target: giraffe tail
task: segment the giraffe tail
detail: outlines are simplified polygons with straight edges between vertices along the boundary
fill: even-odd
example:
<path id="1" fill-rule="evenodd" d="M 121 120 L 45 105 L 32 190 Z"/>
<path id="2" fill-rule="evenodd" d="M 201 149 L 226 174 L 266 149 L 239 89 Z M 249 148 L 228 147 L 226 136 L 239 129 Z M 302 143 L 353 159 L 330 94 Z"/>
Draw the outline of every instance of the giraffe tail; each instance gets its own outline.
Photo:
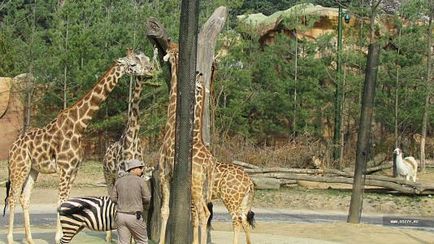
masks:
<path id="1" fill-rule="evenodd" d="M 250 210 L 249 212 L 248 210 L 247 217 L 247 221 L 252 228 L 252 229 L 255 228 L 255 221 L 254 217 L 255 213 L 254 212 Z"/>
<path id="2" fill-rule="evenodd" d="M 210 201 L 207 205 L 208 210 L 210 211 L 210 215 L 208 219 L 207 226 L 208 228 L 212 228 L 211 223 L 213 216 L 213 203 L 211 202 Z"/>
<path id="3" fill-rule="evenodd" d="M 9 179 L 6 183 L 6 191 L 5 204 L 3 212 L 3 217 L 5 216 L 6 210 L 8 204 L 8 200 L 10 189 L 10 187 L 11 183 Z"/>

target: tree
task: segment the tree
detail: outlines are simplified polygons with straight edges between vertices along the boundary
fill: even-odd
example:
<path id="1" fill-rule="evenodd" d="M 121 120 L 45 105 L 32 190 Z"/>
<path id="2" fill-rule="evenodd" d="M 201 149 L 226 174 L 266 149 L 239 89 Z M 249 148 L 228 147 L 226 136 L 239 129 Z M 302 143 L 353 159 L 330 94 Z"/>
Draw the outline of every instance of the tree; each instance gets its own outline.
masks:
<path id="1" fill-rule="evenodd" d="M 350 205 L 348 220 L 349 223 L 360 223 L 363 199 L 363 195 L 364 179 L 362 178 L 365 173 L 366 169 L 367 156 L 369 150 L 368 145 L 373 114 L 375 93 L 375 85 L 377 77 L 377 72 L 379 60 L 380 46 L 378 42 L 376 42 L 374 32 L 374 20 L 377 13 L 377 9 L 382 0 L 377 1 L 379 2 L 373 2 L 371 6 L 370 22 L 371 26 L 370 44 L 368 54 L 364 87 L 360 117 L 360 125 L 358 133 L 357 149 L 356 162 L 353 187 Z"/>
<path id="2" fill-rule="evenodd" d="M 425 157 L 425 147 L 427 131 L 428 123 L 428 117 L 431 111 L 430 100 L 431 99 L 434 85 L 432 79 L 432 41 L 433 25 L 432 20 L 433 22 L 434 8 L 434 3 L 432 0 L 428 0 L 428 5 L 429 21 L 427 35 L 427 55 L 426 84 L 427 86 L 425 98 L 425 103 L 422 122 L 422 131 L 420 151 L 421 172 L 425 171 L 426 164 Z"/>
<path id="3" fill-rule="evenodd" d="M 185 207 L 191 205 L 191 174 L 193 125 L 194 117 L 194 92 L 196 69 L 198 22 L 199 10 L 199 0 L 191 1 L 183 0 L 181 5 L 180 32 L 179 38 L 180 44 L 178 82 L 178 89 L 177 94 L 183 94 L 178 96 L 177 95 L 176 122 L 175 151 L 175 164 L 173 176 L 173 182 L 171 183 L 170 204 L 170 208 L 174 210 L 169 217 L 168 233 L 170 233 L 170 243 L 191 243 L 191 211 L 189 207 Z"/>

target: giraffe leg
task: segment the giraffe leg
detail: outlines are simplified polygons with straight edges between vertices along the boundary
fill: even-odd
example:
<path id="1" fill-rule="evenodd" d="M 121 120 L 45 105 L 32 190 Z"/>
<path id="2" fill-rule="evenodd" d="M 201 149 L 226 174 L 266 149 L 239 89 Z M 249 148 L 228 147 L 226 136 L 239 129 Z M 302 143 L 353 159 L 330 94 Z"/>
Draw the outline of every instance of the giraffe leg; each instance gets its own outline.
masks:
<path id="1" fill-rule="evenodd" d="M 240 216 L 236 216 L 233 220 L 233 244 L 238 244 L 238 237 L 241 227 L 241 221 L 239 217 Z"/>
<path id="2" fill-rule="evenodd" d="M 13 159 L 9 161 L 9 172 L 13 172 L 13 174 L 10 173 L 10 193 L 8 197 L 9 212 L 9 225 L 8 232 L 7 236 L 8 242 L 10 244 L 14 243 L 13 239 L 14 219 L 15 211 L 15 207 L 16 203 L 21 195 L 23 188 L 24 184 L 28 177 L 30 169 L 30 164 L 28 167 L 20 168 L 18 173 L 15 166 L 16 165 L 23 165 L 27 166 L 27 161 L 17 161 Z"/>
<path id="3" fill-rule="evenodd" d="M 32 189 L 37 178 L 39 173 L 35 170 L 31 169 L 30 173 L 24 186 L 23 191 L 20 198 L 20 202 L 22 206 L 23 210 L 24 223 L 26 240 L 28 244 L 34 243 L 32 237 L 30 229 L 30 218 L 29 214 L 30 198 Z"/>
<path id="4" fill-rule="evenodd" d="M 58 207 L 66 200 L 69 198 L 71 187 L 75 179 L 78 170 L 76 166 L 75 169 L 70 171 L 65 171 L 64 169 L 60 169 L 60 177 L 58 203 Z M 56 243 L 60 243 L 63 234 L 60 220 L 60 216 L 58 212 L 57 215 L 57 225 L 55 239 Z M 62 165 L 59 162 L 58 160 L 58 165 Z"/>
<path id="5" fill-rule="evenodd" d="M 242 222 L 243 228 L 245 232 L 246 240 L 246 244 L 251 244 L 250 231 L 250 225 L 247 221 L 247 219 L 243 218 Z"/>
<path id="6" fill-rule="evenodd" d="M 165 242 L 166 230 L 168 218 L 170 213 L 169 207 L 170 187 L 169 183 L 170 184 L 167 180 L 163 179 L 161 180 L 162 190 L 162 194 L 161 213 L 161 217 L 162 221 L 161 222 L 160 235 L 160 239 L 159 244 L 164 244 Z"/>
<path id="7" fill-rule="evenodd" d="M 201 242 L 202 244 L 206 244 L 207 242 L 207 228 L 208 220 L 210 216 L 210 211 L 209 211 L 207 206 L 206 201 L 203 200 L 201 204 L 201 208 L 202 210 L 200 215 L 199 216 L 200 220 L 201 236 Z"/>
<path id="8" fill-rule="evenodd" d="M 193 200 L 193 202 L 191 206 L 192 224 L 193 228 L 193 244 L 199 244 L 199 216 L 198 209 Z"/>
<path id="9" fill-rule="evenodd" d="M 106 168 L 104 164 L 104 171 L 105 183 L 106 181 L 108 195 L 110 195 L 113 187 L 114 186 L 115 178 L 110 169 Z M 109 230 L 107 231 L 106 232 L 106 238 L 105 236 L 106 243 L 111 243 L 112 237 L 112 232 L 113 231 Z"/>
<path id="10" fill-rule="evenodd" d="M 16 203 L 18 199 L 18 195 L 20 191 L 21 187 L 19 185 L 18 187 L 14 186 L 13 181 L 11 183 L 11 190 L 10 194 L 8 198 L 9 212 L 9 225 L 8 232 L 7 236 L 8 242 L 10 244 L 14 243 L 13 238 L 14 217 L 15 211 L 15 203 Z"/>

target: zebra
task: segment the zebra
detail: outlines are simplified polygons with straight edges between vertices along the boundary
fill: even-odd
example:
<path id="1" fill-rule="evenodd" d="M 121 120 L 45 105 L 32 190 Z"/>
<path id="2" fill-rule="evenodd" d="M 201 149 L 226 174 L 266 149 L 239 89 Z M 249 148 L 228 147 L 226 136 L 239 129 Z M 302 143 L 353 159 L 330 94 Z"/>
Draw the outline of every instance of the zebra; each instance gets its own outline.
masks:
<path id="1" fill-rule="evenodd" d="M 100 231 L 110 231 L 117 228 L 115 220 L 116 212 L 116 204 L 111 200 L 109 196 L 99 196 L 97 197 L 80 197 L 72 198 L 62 203 L 58 209 L 58 213 L 60 217 L 60 221 L 62 229 L 62 236 L 60 241 L 56 242 L 64 244 L 70 242 L 74 236 L 86 227 L 91 230 Z"/>

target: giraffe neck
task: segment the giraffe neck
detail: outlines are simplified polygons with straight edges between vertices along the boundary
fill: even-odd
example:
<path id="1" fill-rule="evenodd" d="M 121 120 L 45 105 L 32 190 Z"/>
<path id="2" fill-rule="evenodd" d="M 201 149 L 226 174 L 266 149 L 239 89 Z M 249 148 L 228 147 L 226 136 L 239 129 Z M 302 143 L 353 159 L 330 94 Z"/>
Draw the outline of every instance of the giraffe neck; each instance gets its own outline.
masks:
<path id="1" fill-rule="evenodd" d="M 174 59 L 170 59 L 171 67 L 171 86 L 170 93 L 169 104 L 167 112 L 166 132 L 166 137 L 175 138 L 175 134 L 176 114 L 177 90 L 177 84 L 178 80 L 177 75 L 178 59 L 176 58 L 172 58 Z"/>
<path id="2" fill-rule="evenodd" d="M 136 149 L 139 131 L 140 130 L 139 115 L 140 111 L 139 106 L 141 99 L 141 94 L 143 87 L 143 78 L 139 76 L 136 80 L 133 95 L 130 101 L 130 106 L 131 108 L 129 112 L 128 117 L 127 125 L 124 132 L 122 136 L 123 140 L 122 145 L 124 151 L 130 151 L 134 152 L 137 151 Z"/>
<path id="3" fill-rule="evenodd" d="M 98 81 L 94 87 L 83 97 L 73 105 L 69 108 L 61 112 L 57 117 L 57 122 L 60 126 L 64 121 L 71 120 L 75 125 L 73 130 L 77 133 L 84 131 L 87 127 L 90 121 L 94 115 L 99 109 L 101 104 L 106 100 L 108 96 L 117 84 L 119 79 L 124 75 L 125 68 L 114 63 L 111 67 Z"/>
<path id="4" fill-rule="evenodd" d="M 203 143 L 202 132 L 202 124 L 203 106 L 204 102 L 205 90 L 202 84 L 198 84 L 200 85 L 196 85 L 195 103 L 194 110 L 194 116 L 193 137 L 193 142 L 196 143 Z"/>

